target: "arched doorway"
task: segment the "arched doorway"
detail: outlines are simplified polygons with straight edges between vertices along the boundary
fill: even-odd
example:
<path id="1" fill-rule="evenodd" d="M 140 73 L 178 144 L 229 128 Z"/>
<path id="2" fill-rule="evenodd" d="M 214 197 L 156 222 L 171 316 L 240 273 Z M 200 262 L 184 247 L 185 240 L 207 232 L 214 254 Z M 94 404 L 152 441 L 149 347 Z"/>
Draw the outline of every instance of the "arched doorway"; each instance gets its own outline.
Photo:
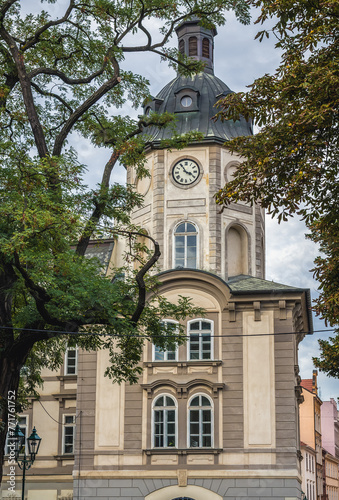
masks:
<path id="1" fill-rule="evenodd" d="M 189 497 L 178 497 L 172 500 L 195 500 Z"/>
<path id="2" fill-rule="evenodd" d="M 174 485 L 172 486 L 164 487 L 152 492 L 145 497 L 145 500 L 222 500 L 222 496 L 212 491 L 207 489 L 200 486 L 192 485 L 188 485 L 184 487 L 180 487 L 179 485 Z"/>

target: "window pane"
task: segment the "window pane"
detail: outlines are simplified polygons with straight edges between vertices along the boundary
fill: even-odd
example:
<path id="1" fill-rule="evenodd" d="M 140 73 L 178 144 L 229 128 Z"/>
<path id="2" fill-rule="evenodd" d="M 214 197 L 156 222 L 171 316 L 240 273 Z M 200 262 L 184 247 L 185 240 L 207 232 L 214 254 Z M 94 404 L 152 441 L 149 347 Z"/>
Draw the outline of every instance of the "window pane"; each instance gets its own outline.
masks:
<path id="1" fill-rule="evenodd" d="M 198 438 L 197 436 L 192 436 L 191 434 L 190 439 L 190 446 L 193 447 L 199 447 L 199 443 Z"/>
<path id="2" fill-rule="evenodd" d="M 185 244 L 185 236 L 177 235 L 175 238 L 175 243 L 176 249 L 180 249 L 180 247 L 183 251 Z"/>
<path id="3" fill-rule="evenodd" d="M 154 357 L 155 361 L 160 361 L 164 360 L 164 351 L 160 351 L 160 349 L 159 348 L 155 346 L 154 353 Z"/>
<path id="4" fill-rule="evenodd" d="M 178 225 L 175 231 L 175 233 L 181 233 L 185 232 L 185 223 L 182 223 Z"/>
<path id="5" fill-rule="evenodd" d="M 209 400 L 204 396 L 202 396 L 201 406 L 211 406 L 211 404 Z"/>
<path id="6" fill-rule="evenodd" d="M 166 406 L 175 406 L 175 403 L 172 398 L 168 397 L 166 397 Z M 174 411 L 170 411 L 167 413 L 171 414 L 173 413 L 174 415 Z"/>
<path id="7" fill-rule="evenodd" d="M 200 322 L 199 321 L 195 321 L 197 322 L 190 323 L 190 330 L 199 330 L 199 326 Z"/>
<path id="8" fill-rule="evenodd" d="M 195 226 L 193 224 L 189 223 L 187 223 L 186 233 L 187 232 L 192 232 L 196 233 L 197 232 Z"/>
<path id="9" fill-rule="evenodd" d="M 164 399 L 163 397 L 159 397 L 155 403 L 155 406 L 164 406 Z"/>
<path id="10" fill-rule="evenodd" d="M 193 422 L 199 422 L 199 410 L 191 410 L 190 413 L 190 421 Z M 192 404 L 191 406 L 193 406 Z"/>
<path id="11" fill-rule="evenodd" d="M 167 354 L 167 359 L 170 360 L 175 360 L 176 357 L 175 352 L 176 351 L 168 351 Z"/>
<path id="12" fill-rule="evenodd" d="M 201 329 L 204 330 L 211 330 L 211 323 L 203 321 L 201 323 Z"/>
<path id="13" fill-rule="evenodd" d="M 169 423 L 168 425 L 167 432 L 169 436 L 174 436 L 175 434 L 175 424 L 173 423 Z"/>
<path id="14" fill-rule="evenodd" d="M 202 419 L 205 424 L 207 422 L 211 422 L 211 411 L 209 410 L 202 410 Z"/>
<path id="15" fill-rule="evenodd" d="M 202 446 L 205 447 L 211 447 L 211 436 L 203 436 L 202 442 Z"/>

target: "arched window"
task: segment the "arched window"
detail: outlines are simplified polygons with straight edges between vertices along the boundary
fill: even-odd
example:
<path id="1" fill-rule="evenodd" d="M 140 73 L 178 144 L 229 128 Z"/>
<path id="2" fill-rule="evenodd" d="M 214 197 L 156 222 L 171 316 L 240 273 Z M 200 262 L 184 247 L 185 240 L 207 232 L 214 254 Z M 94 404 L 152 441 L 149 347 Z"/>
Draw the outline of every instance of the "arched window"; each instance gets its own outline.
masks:
<path id="1" fill-rule="evenodd" d="M 213 447 L 212 424 L 212 404 L 209 398 L 203 395 L 197 395 L 192 398 L 189 404 L 189 440 L 188 447 Z"/>
<path id="2" fill-rule="evenodd" d="M 153 345 L 153 361 L 168 361 L 177 360 L 177 349 L 170 350 L 172 349 L 165 350 L 160 347 Z M 178 322 L 171 320 L 163 320 L 162 322 L 166 327 L 167 332 L 165 333 L 170 336 L 172 332 L 177 333 L 178 326 Z"/>
<path id="3" fill-rule="evenodd" d="M 188 347 L 189 352 L 188 359 L 191 360 L 208 360 L 213 359 L 213 347 L 212 342 L 213 326 L 213 322 L 211 321 L 199 319 L 188 322 L 188 334 L 189 338 Z"/>
<path id="4" fill-rule="evenodd" d="M 197 235 L 198 235 L 196 227 L 192 223 L 188 222 L 184 222 L 179 224 L 176 228 L 174 232 L 174 267 L 197 268 Z"/>
<path id="5" fill-rule="evenodd" d="M 195 37 L 190 37 L 189 40 L 189 56 L 197 56 L 197 38 Z"/>
<path id="6" fill-rule="evenodd" d="M 173 397 L 168 395 L 161 395 L 155 399 L 153 406 L 153 446 L 156 448 L 163 448 L 176 447 L 176 423 L 177 419 L 176 414 L 176 403 Z"/>
<path id="7" fill-rule="evenodd" d="M 179 51 L 183 56 L 185 52 L 184 47 L 184 40 L 180 40 L 179 43 Z"/>
<path id="8" fill-rule="evenodd" d="M 209 40 L 208 38 L 203 38 L 202 43 L 202 56 L 206 58 L 209 58 L 210 56 L 209 49 L 210 45 Z"/>

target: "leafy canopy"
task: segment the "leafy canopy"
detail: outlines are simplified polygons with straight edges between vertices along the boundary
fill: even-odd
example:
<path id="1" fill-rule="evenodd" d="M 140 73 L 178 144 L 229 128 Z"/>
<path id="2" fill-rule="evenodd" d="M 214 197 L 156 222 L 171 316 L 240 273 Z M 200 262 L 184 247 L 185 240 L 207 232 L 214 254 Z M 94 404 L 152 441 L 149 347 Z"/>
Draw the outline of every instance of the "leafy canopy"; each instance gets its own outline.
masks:
<path id="1" fill-rule="evenodd" d="M 121 0 L 69 0 L 65 3 L 53 0 L 31 3 L 33 13 L 23 14 L 24 1 L 2 0 L 0 4 L 0 192 L 0 381 L 1 397 L 5 398 L 8 390 L 18 388 L 20 370 L 24 364 L 26 388 L 31 392 L 39 381 L 39 369 L 44 366 L 55 368 L 60 366 L 66 345 L 78 345 L 86 349 L 109 348 L 111 361 L 106 373 L 116 381 L 137 380 L 142 347 L 145 339 L 153 340 L 162 348 L 184 340 L 183 331 L 172 332 L 160 321 L 163 316 L 180 319 L 202 312 L 180 297 L 177 304 L 171 304 L 158 294 L 156 280 L 148 274 L 161 254 L 158 245 L 130 222 L 130 211 L 142 206 L 142 199 L 131 186 L 112 184 L 111 177 L 117 162 L 136 168 L 138 177 L 146 176 L 144 149 L 147 142 L 148 125 L 171 126 L 173 115 L 153 113 L 136 119 L 118 111 L 127 103 L 135 108 L 150 97 L 149 82 L 128 67 L 128 53 L 154 53 L 187 75 L 202 69 L 202 64 L 183 56 L 168 44 L 178 24 L 197 15 L 206 27 L 225 23 L 225 11 L 232 9 L 243 24 L 249 21 L 248 6 L 244 0 L 137 0 L 133 2 Z M 69 136 L 75 132 L 98 147 L 110 148 L 111 158 L 102 168 L 101 182 L 92 190 L 83 181 L 84 166 L 78 162 L 76 151 L 69 146 Z M 112 237 L 117 249 L 122 238 L 128 241 L 125 267 L 111 270 L 107 276 L 99 259 L 85 257 L 90 240 Z M 180 148 L 200 137 L 193 132 L 184 136 L 174 135 L 163 147 Z M 148 246 L 140 248 L 140 238 L 146 238 Z M 50 16 L 52 3 L 59 16 Z M 153 22 L 161 30 L 149 29 Z"/>
<path id="2" fill-rule="evenodd" d="M 223 108 L 218 115 L 221 120 L 236 119 L 241 113 L 248 119 L 252 118 L 261 129 L 255 136 L 238 138 L 229 142 L 227 146 L 245 158 L 233 180 L 217 193 L 217 203 L 226 206 L 231 201 L 245 200 L 251 202 L 259 201 L 279 222 L 297 214 L 304 219 L 309 230 L 308 237 L 319 244 L 321 255 L 315 261 L 314 274 L 320 285 L 320 296 L 315 302 L 315 309 L 331 327 L 339 322 L 339 211 L 338 207 L 339 191 L 338 126 L 339 77 L 338 68 L 338 25 L 339 8 L 337 0 L 303 1 L 281 0 L 252 0 L 249 4 L 262 9 L 257 22 L 262 23 L 271 18 L 275 24 L 271 30 L 262 30 L 257 35 L 260 41 L 272 34 L 277 38 L 276 47 L 282 50 L 281 63 L 273 75 L 266 75 L 254 81 L 248 92 L 229 95 L 221 103 Z M 333 374 L 326 361 L 318 359 L 315 365 L 327 372 Z M 320 342 L 323 357 L 335 359 L 325 347 L 326 343 Z M 338 341 L 338 335 L 333 341 L 333 349 Z M 338 358 L 336 358 L 337 372 L 338 377 Z"/>

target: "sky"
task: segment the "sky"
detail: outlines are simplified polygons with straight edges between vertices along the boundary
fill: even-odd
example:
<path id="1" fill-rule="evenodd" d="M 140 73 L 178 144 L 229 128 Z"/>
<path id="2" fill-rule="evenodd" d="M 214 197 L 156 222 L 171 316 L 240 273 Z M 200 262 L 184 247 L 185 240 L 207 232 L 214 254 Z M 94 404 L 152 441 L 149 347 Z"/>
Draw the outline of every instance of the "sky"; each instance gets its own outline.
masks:
<path id="1" fill-rule="evenodd" d="M 234 91 L 245 91 L 255 78 L 274 71 L 279 64 L 280 53 L 274 46 L 274 39 L 271 37 L 260 42 L 254 38 L 261 25 L 254 25 L 257 13 L 253 12 L 252 23 L 247 26 L 240 24 L 232 13 L 227 13 L 225 26 L 218 28 L 218 34 L 215 39 L 215 74 Z M 294 218 L 279 225 L 266 215 L 266 279 L 298 287 L 309 288 L 313 299 L 317 297 L 317 284 L 314 280 L 310 271 L 318 251 L 315 244 L 305 238 L 305 228 L 302 222 Z M 124 67 L 142 75 L 150 81 L 152 95 L 156 95 L 176 74 L 156 54 L 129 55 Z M 103 166 L 111 154 L 108 150 L 94 149 L 90 142 L 73 136 L 72 143 L 79 153 L 79 160 L 88 166 L 86 181 L 92 185 L 99 181 Z M 299 365 L 302 378 L 312 378 L 313 363 L 312 356 L 317 356 L 319 352 L 317 338 L 327 338 L 328 333 L 315 333 L 307 337 L 301 342 L 299 350 Z M 339 397 L 339 381 L 319 372 L 318 380 L 322 400 Z M 63 7 L 69 3 L 65 0 L 58 0 L 56 4 L 47 6 L 53 16 L 58 15 Z M 25 10 L 41 9 L 41 3 L 37 0 L 23 2 Z M 125 170 L 121 167 L 114 173 L 114 182 L 125 182 Z M 142 112 L 141 108 L 136 111 L 127 105 L 118 113 L 125 113 L 135 117 Z M 314 318 L 314 330 L 323 330 L 326 325 L 318 318 Z M 153 33 L 157 32 L 157 25 L 152 25 Z M 176 34 L 170 44 L 176 44 Z"/>

